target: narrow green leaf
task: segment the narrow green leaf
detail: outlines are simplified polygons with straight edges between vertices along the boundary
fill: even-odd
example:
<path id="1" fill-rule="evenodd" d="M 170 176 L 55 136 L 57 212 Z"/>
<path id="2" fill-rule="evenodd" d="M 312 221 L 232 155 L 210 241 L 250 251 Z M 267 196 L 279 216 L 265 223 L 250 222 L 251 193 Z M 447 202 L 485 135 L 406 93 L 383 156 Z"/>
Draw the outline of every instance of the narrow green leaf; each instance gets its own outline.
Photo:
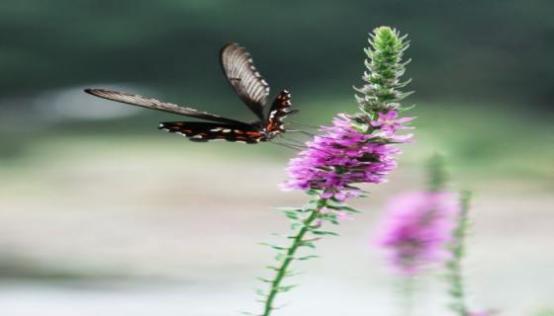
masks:
<path id="1" fill-rule="evenodd" d="M 314 230 L 310 232 L 315 235 L 326 235 L 335 236 L 339 236 L 339 234 L 331 231 L 324 231 Z"/>
<path id="2" fill-rule="evenodd" d="M 298 286 L 296 285 L 290 285 L 286 286 L 281 286 L 277 289 L 281 292 L 287 292 L 296 287 Z"/>

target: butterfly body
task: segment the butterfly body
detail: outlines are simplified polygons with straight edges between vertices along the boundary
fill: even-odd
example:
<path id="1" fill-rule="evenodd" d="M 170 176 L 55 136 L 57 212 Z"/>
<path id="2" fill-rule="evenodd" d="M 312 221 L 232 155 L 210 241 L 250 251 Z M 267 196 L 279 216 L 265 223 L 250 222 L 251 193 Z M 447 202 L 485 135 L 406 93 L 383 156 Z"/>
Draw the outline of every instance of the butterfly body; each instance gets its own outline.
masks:
<path id="1" fill-rule="evenodd" d="M 248 123 L 201 111 L 195 109 L 132 94 L 103 89 L 86 89 L 85 92 L 95 96 L 123 103 L 200 119 L 206 121 L 188 121 L 166 122 L 160 124 L 159 129 L 185 136 L 190 140 L 196 142 L 206 142 L 212 140 L 222 140 L 252 144 L 269 141 L 286 131 L 283 120 L 287 115 L 294 112 L 291 108 L 290 93 L 286 90 L 281 91 L 274 100 L 267 114 L 264 109 L 269 92 L 269 86 L 256 69 L 248 52 L 242 47 L 235 43 L 224 45 L 221 51 L 220 58 L 223 71 L 229 83 L 240 98 L 258 118 L 255 122 Z"/>

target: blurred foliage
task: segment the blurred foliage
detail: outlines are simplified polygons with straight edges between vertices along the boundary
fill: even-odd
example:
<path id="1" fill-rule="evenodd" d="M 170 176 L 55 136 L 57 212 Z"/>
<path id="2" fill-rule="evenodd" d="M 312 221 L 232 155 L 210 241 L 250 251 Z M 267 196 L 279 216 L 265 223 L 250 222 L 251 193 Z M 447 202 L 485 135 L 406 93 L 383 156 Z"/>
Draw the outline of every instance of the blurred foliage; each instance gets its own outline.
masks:
<path id="1" fill-rule="evenodd" d="M 537 316 L 554 316 L 554 309 L 546 309 L 541 311 L 534 315 Z"/>
<path id="2" fill-rule="evenodd" d="M 73 269 L 66 267 L 51 267 L 41 262 L 37 262 L 30 259 L 2 253 L 0 257 L 0 280 L 6 281 L 9 280 L 31 280 L 36 281 L 38 280 L 50 282 L 72 282 L 85 281 L 89 282 L 96 281 L 109 281 L 122 279 L 126 276 L 109 273 L 105 273 L 93 271 L 89 269 L 76 270 L 74 266 Z"/>
<path id="3" fill-rule="evenodd" d="M 551 110 L 554 63 L 550 60 L 554 47 L 554 21 L 551 17 L 554 7 L 551 1 L 541 0 L 530 2 L 513 0 L 476 2 L 398 1 L 277 1 L 165 0 L 154 1 L 136 0 L 107 1 L 103 0 L 2 0 L 0 4 L 0 97 L 0 160 L 13 161 L 33 152 L 32 145 L 72 137 L 89 143 L 118 133 L 119 138 L 152 136 L 151 141 L 194 146 L 180 138 L 155 131 L 157 122 L 176 117 L 150 111 L 139 111 L 134 115 L 110 120 L 87 117 L 87 112 L 78 117 L 63 116 L 70 111 L 95 109 L 99 112 L 131 108 L 86 96 L 80 90 L 86 86 L 116 87 L 120 83 L 127 90 L 197 107 L 241 119 L 253 118 L 229 88 L 219 69 L 218 51 L 225 42 L 236 40 L 251 51 L 260 70 L 273 87 L 273 93 L 282 88 L 292 89 L 294 106 L 302 111 L 290 120 L 312 125 L 328 122 L 334 113 L 355 110 L 353 85 L 360 85 L 367 33 L 377 25 L 390 25 L 409 35 L 412 44 L 406 56 L 413 59 L 405 77 L 415 79 L 408 89 L 417 92 L 405 102 L 419 104 L 415 109 L 418 145 L 415 154 L 420 161 L 437 149 L 445 152 L 452 163 L 481 166 L 510 166 L 512 174 L 521 171 L 542 174 L 554 154 L 546 143 L 552 140 Z M 248 149 L 253 152 L 283 152 L 279 146 L 266 145 Z M 217 148 L 240 152 L 244 147 L 218 143 Z M 60 95 L 67 92 L 71 95 L 62 100 Z"/>
<path id="4" fill-rule="evenodd" d="M 554 21 L 551 17 L 554 4 L 547 0 L 526 1 L 518 0 L 492 1 L 398 1 L 392 0 L 358 1 L 307 1 L 129 0 L 112 1 L 104 0 L 3 0 L 0 4 L 0 35 L 3 40 L 0 46 L 0 92 L 3 97 L 23 95 L 52 88 L 101 82 L 132 82 L 150 86 L 169 95 L 191 98 L 196 90 L 209 96 L 199 99 L 205 101 L 213 94 L 230 93 L 219 73 L 217 53 L 224 42 L 237 41 L 251 50 L 262 72 L 274 86 L 274 91 L 280 88 L 290 88 L 298 96 L 331 95 L 344 98 L 352 95 L 351 87 L 361 75 L 362 49 L 369 30 L 382 24 L 391 25 L 410 35 L 413 45 L 407 54 L 414 60 L 407 74 L 415 79 L 412 87 L 421 98 L 476 100 L 507 102 L 527 107 L 550 106 L 553 97 L 554 67 L 551 57 L 554 47 Z"/>

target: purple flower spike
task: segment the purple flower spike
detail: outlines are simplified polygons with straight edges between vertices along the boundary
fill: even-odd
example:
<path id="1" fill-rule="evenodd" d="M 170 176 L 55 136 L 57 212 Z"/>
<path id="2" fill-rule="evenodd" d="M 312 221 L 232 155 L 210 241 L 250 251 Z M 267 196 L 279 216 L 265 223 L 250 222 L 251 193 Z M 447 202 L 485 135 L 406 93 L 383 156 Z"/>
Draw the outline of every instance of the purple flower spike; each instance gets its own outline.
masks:
<path id="1" fill-rule="evenodd" d="M 452 238 L 452 230 L 455 225 L 455 219 L 458 209 L 458 204 L 454 194 L 443 192 L 417 192 L 397 196 L 390 201 L 386 211 L 386 216 L 381 233 L 378 239 L 378 245 L 383 248 L 389 255 L 390 263 L 393 269 L 405 275 L 415 275 L 428 265 L 441 262 L 448 258 L 449 254 L 445 246 Z"/>
<path id="2" fill-rule="evenodd" d="M 384 113 L 378 113 L 378 119 L 371 122 L 371 126 L 378 128 L 382 134 L 390 137 L 394 137 L 397 130 L 400 129 L 405 129 L 409 128 L 402 124 L 408 123 L 414 119 L 410 117 L 399 118 L 398 111 L 394 110 L 389 111 Z"/>
<path id="3" fill-rule="evenodd" d="M 341 201 L 360 195 L 361 191 L 352 184 L 361 183 L 383 183 L 386 177 L 396 166 L 395 156 L 400 152 L 392 143 L 406 142 L 411 139 L 410 135 L 400 136 L 396 134 L 397 130 L 405 128 L 404 123 L 410 121 L 412 118 L 398 118 L 397 110 L 389 110 L 385 113 L 380 113 L 378 119 L 368 123 L 369 131 L 362 131 L 355 126 L 356 123 L 353 118 L 345 114 L 339 114 L 333 121 L 333 126 L 325 126 L 321 128 L 322 134 L 314 137 L 312 141 L 306 143 L 308 148 L 300 152 L 297 157 L 291 160 L 287 169 L 289 180 L 284 183 L 283 188 L 291 190 L 321 190 L 321 198 L 332 198 Z"/>

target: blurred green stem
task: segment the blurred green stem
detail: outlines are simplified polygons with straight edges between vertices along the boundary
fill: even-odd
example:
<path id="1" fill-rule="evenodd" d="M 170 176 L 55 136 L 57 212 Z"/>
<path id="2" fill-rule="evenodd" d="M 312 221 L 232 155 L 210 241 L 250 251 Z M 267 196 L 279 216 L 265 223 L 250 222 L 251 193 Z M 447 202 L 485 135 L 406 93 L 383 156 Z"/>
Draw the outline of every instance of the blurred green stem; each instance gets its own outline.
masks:
<path id="1" fill-rule="evenodd" d="M 470 205 L 471 193 L 465 190 L 461 195 L 460 202 L 461 206 L 456 227 L 454 231 L 454 236 L 453 241 L 449 248 L 453 257 L 447 262 L 447 279 L 449 283 L 449 291 L 452 301 L 449 307 L 459 316 L 468 316 L 468 309 L 465 300 L 465 292 L 461 261 L 465 254 L 465 238 L 467 233 L 468 221 L 468 214 Z"/>
<path id="2" fill-rule="evenodd" d="M 409 276 L 405 278 L 404 277 L 402 286 L 403 302 L 402 316 L 410 316 L 412 315 L 414 295 L 415 277 L 413 276 Z"/>
<path id="3" fill-rule="evenodd" d="M 445 169 L 445 162 L 444 157 L 439 154 L 435 154 L 427 161 L 428 185 L 428 190 L 431 192 L 439 192 L 445 189 L 446 184 L 448 179 L 447 173 Z"/>

